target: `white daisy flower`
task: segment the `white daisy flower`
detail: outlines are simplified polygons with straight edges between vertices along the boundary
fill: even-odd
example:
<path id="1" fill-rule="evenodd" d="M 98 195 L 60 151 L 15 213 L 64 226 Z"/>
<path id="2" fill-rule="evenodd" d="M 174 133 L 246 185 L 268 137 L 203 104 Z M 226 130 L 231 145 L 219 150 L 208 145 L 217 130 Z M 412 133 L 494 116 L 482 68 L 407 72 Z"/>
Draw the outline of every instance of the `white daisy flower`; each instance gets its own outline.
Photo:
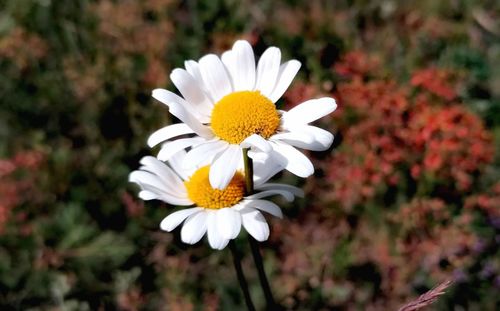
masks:
<path id="1" fill-rule="evenodd" d="M 334 111 L 337 106 L 333 98 L 324 98 L 308 100 L 288 111 L 277 110 L 275 104 L 291 83 L 301 65 L 298 60 L 291 60 L 281 64 L 281 51 L 275 47 L 268 48 L 261 57 L 256 67 L 253 50 L 248 42 L 241 40 L 235 43 L 232 49 L 222 54 L 221 58 L 213 54 L 206 55 L 197 62 L 191 60 L 185 61 L 185 69 L 174 69 L 170 78 L 184 98 L 166 90 L 157 88 L 153 92 L 153 97 L 168 106 L 171 113 L 183 122 L 165 127 L 152 134 L 147 141 L 151 148 L 165 141 L 157 157 L 161 160 L 167 160 L 179 150 L 191 147 L 185 160 L 187 167 L 196 165 L 206 157 L 213 157 L 209 176 L 210 182 L 214 188 L 223 189 L 228 185 L 235 173 L 244 148 L 266 153 L 277 163 L 290 172 L 301 177 L 309 177 L 314 171 L 311 161 L 294 147 L 317 151 L 327 150 L 333 142 L 333 135 L 327 131 L 308 124 Z M 187 133 L 191 137 L 171 140 Z"/>
<path id="2" fill-rule="evenodd" d="M 254 180 L 256 193 L 245 197 L 245 178 L 241 172 L 237 171 L 224 190 L 214 189 L 209 182 L 209 166 L 203 166 L 193 169 L 186 169 L 182 164 L 187 154 L 183 149 L 170 158 L 168 165 L 151 156 L 147 156 L 141 159 L 141 167 L 129 175 L 129 181 L 136 183 L 142 188 L 138 196 L 144 200 L 158 199 L 173 205 L 188 206 L 195 205 L 195 207 L 180 210 L 167 216 L 160 224 L 161 229 L 170 232 L 182 223 L 181 236 L 182 241 L 189 244 L 195 244 L 207 233 L 210 246 L 215 249 L 223 249 L 230 240 L 237 237 L 242 227 L 252 236 L 259 241 L 267 240 L 269 233 L 269 227 L 261 211 L 265 212 L 282 219 L 282 211 L 276 204 L 263 198 L 275 195 L 281 195 L 288 201 L 292 201 L 295 196 L 304 196 L 301 189 L 288 185 L 272 183 L 267 183 L 268 179 L 280 169 L 263 162 L 256 162 L 255 171 L 257 176 Z M 265 175 L 258 174 L 265 167 Z"/>

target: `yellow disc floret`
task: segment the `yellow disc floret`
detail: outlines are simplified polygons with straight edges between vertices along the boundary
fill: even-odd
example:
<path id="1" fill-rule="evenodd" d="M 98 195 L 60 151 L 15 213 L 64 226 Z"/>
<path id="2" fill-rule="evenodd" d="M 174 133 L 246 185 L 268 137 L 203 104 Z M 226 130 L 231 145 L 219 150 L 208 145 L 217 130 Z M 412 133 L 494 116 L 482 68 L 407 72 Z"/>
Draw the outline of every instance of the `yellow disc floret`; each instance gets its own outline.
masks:
<path id="1" fill-rule="evenodd" d="M 211 121 L 211 126 L 214 133 L 220 138 L 232 144 L 239 144 L 245 139 L 253 134 L 258 134 L 266 139 L 275 134 L 280 123 L 280 117 L 273 102 L 263 95 L 258 91 L 239 91 L 227 95 L 217 102 L 212 110 Z"/>
<path id="2" fill-rule="evenodd" d="M 227 187 L 223 190 L 215 189 L 211 187 L 209 180 L 209 166 L 206 166 L 199 169 L 193 174 L 189 180 L 184 182 L 187 190 L 188 196 L 197 206 L 212 209 L 218 209 L 235 205 L 243 199 L 245 188 L 245 182 L 243 174 L 237 172 Z"/>

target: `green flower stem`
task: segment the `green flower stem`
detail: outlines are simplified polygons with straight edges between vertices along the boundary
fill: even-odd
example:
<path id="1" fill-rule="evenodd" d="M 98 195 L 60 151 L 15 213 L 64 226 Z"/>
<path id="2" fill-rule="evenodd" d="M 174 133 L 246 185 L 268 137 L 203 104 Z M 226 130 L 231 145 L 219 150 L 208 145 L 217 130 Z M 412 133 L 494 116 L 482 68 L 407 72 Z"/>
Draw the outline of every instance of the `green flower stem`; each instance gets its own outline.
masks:
<path id="1" fill-rule="evenodd" d="M 247 282 L 242 269 L 241 260 L 241 256 L 233 240 L 229 241 L 229 248 L 232 254 L 233 259 L 233 263 L 235 268 L 239 284 L 244 296 L 245 301 L 248 311 L 256 311 L 250 295 Z"/>
<path id="2" fill-rule="evenodd" d="M 278 310 L 267 278 L 264 268 L 263 261 L 260 251 L 258 242 L 254 238 L 249 235 L 248 237 L 250 244 L 252 253 L 254 260 L 258 273 L 261 286 L 265 296 L 267 306 L 266 310 Z"/>
<path id="3" fill-rule="evenodd" d="M 247 196 L 253 194 L 254 190 L 253 173 L 253 163 L 252 159 L 248 156 L 248 148 L 244 148 L 246 149 L 243 149 L 243 156 L 244 164 L 245 176 L 246 194 Z"/>
<path id="4" fill-rule="evenodd" d="M 253 257 L 255 265 L 257 269 L 261 287 L 264 293 L 266 301 L 267 306 L 266 310 L 278 310 L 269 284 L 264 268 L 262 256 L 260 252 L 259 245 L 257 241 L 252 237 L 249 234 L 248 237 Z M 243 151 L 243 156 L 245 173 L 246 189 L 246 195 L 250 195 L 254 193 L 253 174 L 253 164 L 252 160 L 248 155 L 248 150 L 246 147 Z"/>

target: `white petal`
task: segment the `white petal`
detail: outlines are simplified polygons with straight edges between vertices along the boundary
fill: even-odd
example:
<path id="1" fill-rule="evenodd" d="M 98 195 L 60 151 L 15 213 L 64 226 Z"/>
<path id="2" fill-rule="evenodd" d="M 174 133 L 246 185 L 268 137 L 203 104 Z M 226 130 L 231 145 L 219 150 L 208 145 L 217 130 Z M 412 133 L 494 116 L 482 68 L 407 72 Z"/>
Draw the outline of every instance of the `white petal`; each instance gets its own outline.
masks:
<path id="1" fill-rule="evenodd" d="M 249 207 L 252 207 L 259 210 L 266 212 L 272 215 L 281 219 L 283 216 L 282 212 L 278 205 L 272 202 L 265 200 L 255 200 L 251 199 L 253 200 L 247 200 L 250 202 L 246 205 Z"/>
<path id="2" fill-rule="evenodd" d="M 330 147 L 333 142 L 334 138 L 333 134 L 323 129 L 313 126 L 308 125 L 303 128 L 296 130 L 301 130 L 309 134 L 314 137 L 314 141 L 319 144 L 317 151 L 321 151 L 326 150 Z M 319 149 L 322 147 L 324 149 Z M 314 149 L 310 149 L 308 150 L 312 150 Z"/>
<path id="3" fill-rule="evenodd" d="M 139 184 L 143 190 L 153 193 L 157 194 L 157 199 L 169 204 L 176 205 L 186 206 L 195 204 L 188 198 L 186 196 L 185 198 L 179 197 L 177 193 L 173 193 L 165 191 L 162 190 L 148 184 Z"/>
<path id="4" fill-rule="evenodd" d="M 240 213 L 235 210 L 231 208 L 223 208 L 215 211 L 216 214 L 217 226 L 222 237 L 226 239 L 233 239 L 237 237 L 241 229 L 241 217 Z"/>
<path id="5" fill-rule="evenodd" d="M 334 99 L 327 97 L 322 98 L 309 100 L 298 105 L 282 115 L 283 126 L 285 127 L 297 125 L 305 125 L 331 113 L 336 109 L 337 105 Z"/>
<path id="6" fill-rule="evenodd" d="M 164 218 L 160 224 L 160 227 L 162 230 L 170 232 L 174 229 L 188 217 L 193 214 L 202 210 L 203 209 L 199 207 L 196 207 L 192 208 L 180 210 L 169 215 L 165 218 Z"/>
<path id="7" fill-rule="evenodd" d="M 279 164 L 274 164 L 270 165 L 266 164 L 258 165 L 258 167 L 254 161 L 254 186 L 258 186 L 265 183 L 270 179 L 280 172 L 286 168 L 283 165 Z M 268 168 L 266 169 L 262 169 L 259 167 Z M 260 171 L 261 172 L 257 173 L 256 172 L 260 170 Z"/>
<path id="8" fill-rule="evenodd" d="M 184 159 L 183 166 L 184 168 L 198 167 L 201 165 L 211 163 L 214 157 L 226 150 L 230 146 L 227 142 L 219 140 L 209 141 L 205 143 L 200 144 L 194 147 L 189 151 Z"/>
<path id="9" fill-rule="evenodd" d="M 138 195 L 140 199 L 147 201 L 147 200 L 151 200 L 158 199 L 159 198 L 157 194 L 156 193 L 145 190 L 141 190 Z"/>
<path id="10" fill-rule="evenodd" d="M 179 206 L 189 206 L 195 204 L 188 198 L 180 198 L 167 193 L 163 193 L 157 198 L 169 204 Z M 147 187 L 145 187 L 145 189 L 150 189 Z"/>
<path id="11" fill-rule="evenodd" d="M 274 135 L 270 137 L 270 141 L 282 141 L 288 143 L 289 141 L 293 142 L 292 145 L 296 146 L 293 143 L 301 144 L 299 143 L 305 144 L 305 145 L 314 143 L 314 137 L 308 133 L 304 132 L 306 131 L 301 131 L 296 128 L 290 132 L 282 132 Z M 304 127 L 305 126 L 300 127 L 303 129 Z"/>
<path id="12" fill-rule="evenodd" d="M 195 78 L 199 85 L 203 85 L 203 80 L 200 73 L 199 66 L 197 62 L 192 60 L 188 60 L 184 62 L 185 67 L 188 73 L 194 78 Z"/>
<path id="13" fill-rule="evenodd" d="M 232 49 L 228 51 L 224 52 L 221 56 L 221 60 L 226 68 L 228 72 L 231 83 L 232 88 L 234 91 L 234 85 L 235 85 L 234 81 L 237 76 L 237 67 L 238 65 L 236 61 L 236 56 Z"/>
<path id="14" fill-rule="evenodd" d="M 161 193 L 157 199 L 169 204 L 176 206 L 190 206 L 194 204 L 190 199 L 186 198 L 179 198 L 167 193 Z M 148 191 L 152 192 L 156 189 L 150 189 L 150 187 L 144 185 L 144 189 Z"/>
<path id="15" fill-rule="evenodd" d="M 317 127 L 311 126 L 305 125 L 307 126 L 300 126 L 289 128 L 290 132 L 284 133 L 280 133 L 272 136 L 269 140 L 279 140 L 294 146 L 305 149 L 315 151 L 324 151 L 328 149 L 331 145 L 333 141 L 333 134 L 325 130 L 321 129 Z"/>
<path id="16" fill-rule="evenodd" d="M 207 138 L 212 138 L 213 134 L 211 130 L 208 126 L 203 125 L 188 109 L 192 109 L 191 105 L 190 105 L 183 99 L 177 95 L 169 91 L 162 89 L 156 89 L 152 91 L 152 96 L 156 99 L 167 105 L 169 108 L 169 112 L 175 116 L 180 120 L 190 127 L 194 132 L 200 136 Z"/>
<path id="17" fill-rule="evenodd" d="M 254 150 L 250 149 L 248 152 L 249 157 L 250 157 L 253 159 L 254 163 L 258 161 L 261 162 L 265 162 L 269 160 L 269 158 L 270 158 L 268 153 L 265 153 L 258 150 Z"/>
<path id="18" fill-rule="evenodd" d="M 140 194 L 140 197 L 146 200 L 155 199 L 159 199 L 167 203 L 175 205 L 192 205 L 193 203 L 187 196 L 186 189 L 183 183 L 171 181 L 166 182 L 162 180 L 163 176 L 158 176 L 142 170 L 132 172 L 129 177 L 131 181 L 137 183 L 142 189 L 155 194 L 154 198 L 148 193 Z"/>
<path id="19" fill-rule="evenodd" d="M 288 191 L 279 189 L 274 189 L 270 190 L 267 190 L 256 193 L 245 198 L 250 199 L 259 199 L 275 195 L 280 195 L 284 198 L 289 202 L 293 201 L 294 197 L 294 195 Z"/>
<path id="20" fill-rule="evenodd" d="M 266 183 L 255 187 L 256 190 L 265 190 L 278 189 L 287 191 L 298 197 L 304 197 L 304 191 L 300 188 L 291 185 L 276 183 Z"/>
<path id="21" fill-rule="evenodd" d="M 144 165 L 146 170 L 156 175 L 167 187 L 172 188 L 178 190 L 182 190 L 185 194 L 185 188 L 182 181 L 177 174 L 164 163 L 151 156 L 144 156 L 139 162 Z"/>
<path id="22" fill-rule="evenodd" d="M 258 149 L 263 152 L 268 153 L 272 148 L 266 139 L 265 139 L 261 136 L 257 134 L 252 134 L 251 136 L 247 137 L 244 141 L 239 144 L 243 148 L 249 148 L 254 147 Z"/>
<path id="23" fill-rule="evenodd" d="M 272 156 L 274 160 L 285 167 L 285 169 L 296 175 L 300 177 L 306 178 L 314 173 L 314 168 L 310 160 L 303 154 L 297 150 L 293 147 L 279 142 L 272 142 L 273 150 Z"/>
<path id="24" fill-rule="evenodd" d="M 159 189 L 162 189 L 167 187 L 167 185 L 153 173 L 144 171 L 145 170 L 138 170 L 131 172 L 129 175 L 129 182 L 133 182 L 142 185 L 142 184 L 146 184 L 151 185 Z"/>
<path id="25" fill-rule="evenodd" d="M 205 211 L 201 211 L 190 216 L 186 219 L 183 226 L 181 230 L 181 240 L 185 243 L 190 244 L 194 244 L 198 242 L 203 236 L 207 230 L 207 214 Z"/>
<path id="26" fill-rule="evenodd" d="M 216 158 L 210 168 L 209 177 L 210 183 L 213 188 L 218 189 L 225 189 L 229 183 L 232 179 L 237 169 L 239 163 L 242 158 L 242 149 L 237 145 L 230 145 L 227 149 Z"/>
<path id="27" fill-rule="evenodd" d="M 147 172 L 143 171 L 135 171 L 130 174 L 129 179 L 133 182 L 137 183 L 144 192 L 139 194 L 142 199 L 144 197 L 145 200 L 158 199 L 170 204 L 175 205 L 184 205 L 182 206 L 192 205 L 193 203 L 187 196 L 185 193 L 185 187 L 177 189 L 166 187 L 162 185 L 160 180 L 155 176 Z M 155 194 L 154 199 L 151 193 Z"/>
<path id="28" fill-rule="evenodd" d="M 258 63 L 257 68 L 257 74 L 256 81 L 255 90 L 260 90 L 261 94 L 269 98 L 275 87 L 280 67 L 281 56 L 281 52 L 278 48 L 274 47 L 269 47 L 262 55 Z"/>
<path id="29" fill-rule="evenodd" d="M 195 112 L 200 116 L 204 117 L 204 119 L 200 120 L 203 123 L 207 123 L 210 121 L 210 117 L 213 105 L 194 77 L 185 70 L 177 68 L 173 70 L 170 76 L 171 80 L 183 96 L 185 100 L 189 103 Z"/>
<path id="30" fill-rule="evenodd" d="M 295 131 L 293 132 L 281 133 L 274 135 L 269 139 L 272 141 L 279 141 L 299 148 L 316 151 L 323 151 L 329 148 L 326 147 L 319 142 L 315 140 L 313 136 L 308 134 L 303 131 Z"/>
<path id="31" fill-rule="evenodd" d="M 160 143 L 170 139 L 181 135 L 195 133 L 190 127 L 183 123 L 179 123 L 164 127 L 156 131 L 150 135 L 147 141 L 148 146 L 152 148 Z"/>
<path id="32" fill-rule="evenodd" d="M 269 227 L 264 217 L 258 210 L 251 208 L 246 207 L 240 211 L 242 219 L 242 224 L 246 231 L 253 237 L 258 241 L 264 241 L 268 239 L 269 235 Z"/>
<path id="33" fill-rule="evenodd" d="M 179 139 L 163 144 L 157 156 L 158 159 L 162 161 L 166 161 L 170 159 L 174 155 L 178 152 L 194 145 L 204 142 L 204 139 L 200 137 L 189 138 Z"/>
<path id="34" fill-rule="evenodd" d="M 275 175 L 284 169 L 283 165 L 276 162 L 270 153 L 263 158 L 260 156 L 265 154 L 262 152 L 254 153 L 249 151 L 249 157 L 253 159 L 254 173 L 254 183 L 255 187 L 256 187 L 266 182 Z"/>
<path id="35" fill-rule="evenodd" d="M 200 59 L 199 64 L 201 75 L 206 86 L 211 95 L 214 102 L 218 102 L 221 98 L 228 94 L 232 92 L 231 82 L 224 66 L 220 59 L 216 55 L 212 54 L 208 54 Z"/>
<path id="36" fill-rule="evenodd" d="M 255 59 L 253 51 L 251 45 L 247 41 L 243 40 L 239 40 L 234 43 L 232 50 L 236 63 L 235 72 L 235 76 L 233 76 L 234 89 L 235 91 L 246 90 L 253 90 L 255 83 Z"/>
<path id="37" fill-rule="evenodd" d="M 282 96 L 293 80 L 300 68 L 301 64 L 298 60 L 290 60 L 280 66 L 280 70 L 279 71 L 276 85 L 269 98 L 273 102 L 275 102 Z"/>
<path id="38" fill-rule="evenodd" d="M 134 171 L 135 176 L 130 177 L 136 179 L 134 182 L 140 186 L 143 191 L 139 192 L 139 197 L 144 200 L 150 200 L 157 199 L 173 205 L 192 205 L 193 203 L 187 196 L 185 187 L 183 185 L 178 188 L 172 187 L 171 185 L 167 186 L 159 185 L 159 181 L 155 184 L 153 184 L 149 181 L 144 180 L 142 176 L 137 177 L 138 174 L 150 174 L 145 172 L 139 171 Z"/>
<path id="39" fill-rule="evenodd" d="M 186 62 L 185 60 L 185 67 L 188 73 L 195 78 L 199 86 L 205 93 L 205 94 L 209 100 L 213 103 L 214 103 L 213 99 L 211 96 L 210 92 L 208 92 L 206 85 L 205 85 L 199 68 L 199 64 L 195 61 L 191 60 L 187 60 Z"/>
<path id="40" fill-rule="evenodd" d="M 183 167 L 183 163 L 186 156 L 187 152 L 183 149 L 171 156 L 168 162 L 172 168 L 184 181 L 188 179 L 192 174 L 196 168 L 191 169 L 187 169 Z"/>
<path id="41" fill-rule="evenodd" d="M 207 231 L 208 239 L 209 243 L 212 248 L 220 250 L 224 248 L 228 244 L 229 240 L 230 239 L 224 239 L 220 233 L 217 227 L 216 213 L 213 211 L 207 211 Z"/>
<path id="42" fill-rule="evenodd" d="M 129 174 L 129 181 L 132 182 L 137 183 L 143 191 L 139 192 L 139 197 L 145 199 L 143 200 L 159 199 L 167 203 L 177 205 L 192 205 L 193 203 L 187 196 L 185 186 L 169 182 L 167 184 L 158 176 L 150 172 L 143 169 L 134 171 Z"/>

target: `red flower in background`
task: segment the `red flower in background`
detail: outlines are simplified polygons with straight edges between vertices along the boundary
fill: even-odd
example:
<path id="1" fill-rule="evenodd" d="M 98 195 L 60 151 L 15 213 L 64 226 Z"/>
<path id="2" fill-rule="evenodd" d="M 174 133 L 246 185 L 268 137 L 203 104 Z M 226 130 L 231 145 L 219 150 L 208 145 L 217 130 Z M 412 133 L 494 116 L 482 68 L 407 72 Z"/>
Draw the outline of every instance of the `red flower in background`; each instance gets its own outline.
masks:
<path id="1" fill-rule="evenodd" d="M 275 230 L 283 241 L 276 241 L 283 264 L 277 279 L 280 284 L 286 284 L 281 293 L 290 307 L 308 300 L 311 287 L 320 291 L 334 304 L 348 304 L 359 299 L 360 286 L 352 278 L 355 274 L 345 278 L 343 274 L 358 269 L 373 269 L 373 280 L 364 281 L 384 292 L 384 297 L 372 303 L 383 309 L 394 309 L 404 301 L 396 301 L 408 294 L 408 288 L 422 284 L 422 275 L 434 281 L 443 281 L 461 273 L 466 276 L 469 267 L 477 263 L 479 246 L 485 243 L 471 225 L 474 210 L 486 214 L 494 227 L 498 222 L 500 185 L 488 193 L 467 197 L 472 185 L 493 160 L 492 137 L 479 117 L 469 111 L 462 104 L 450 101 L 456 98 L 455 85 L 450 82 L 451 73 L 437 69 L 423 70 L 416 73 L 410 83 L 402 84 L 377 77 L 377 69 L 369 57 L 359 52 L 346 54 L 335 67 L 336 72 L 352 79 L 338 84 L 335 96 L 340 106 L 332 120 L 339 129 L 337 136 L 339 147 L 334 150 L 333 155 L 319 163 L 327 177 L 312 182 L 320 183 L 322 187 L 310 187 L 316 192 L 299 221 L 300 225 L 288 224 Z M 314 87 L 307 84 L 298 86 L 288 102 Z M 450 194 L 464 198 L 465 206 L 457 206 Z M 343 296 L 328 295 L 334 286 L 343 290 Z M 339 252 L 341 260 L 334 256 Z M 322 208 L 314 209 L 315 203 Z M 322 267 L 319 272 L 315 267 Z"/>
<path id="2" fill-rule="evenodd" d="M 0 159 L 0 235 L 4 231 L 7 223 L 11 218 L 14 208 L 23 202 L 29 199 L 32 192 L 35 186 L 35 173 L 43 161 L 44 157 L 42 153 L 35 151 L 18 152 L 12 159 Z M 23 222 L 26 217 L 26 213 L 19 213 L 14 220 Z M 20 226 L 20 233 L 28 234 L 31 231 L 25 226 Z M 28 173 L 20 177 L 16 176 L 16 172 L 24 171 Z"/>
<path id="3" fill-rule="evenodd" d="M 444 99 L 450 101 L 454 100 L 457 96 L 455 89 L 449 82 L 451 78 L 451 73 L 445 70 L 434 68 L 429 68 L 425 69 L 419 70 L 412 75 L 410 84 L 415 87 L 420 87 L 430 92 L 435 95 Z"/>
<path id="4" fill-rule="evenodd" d="M 451 182 L 451 186 L 459 190 L 468 190 L 474 180 L 474 176 L 493 160 L 494 152 L 490 135 L 485 128 L 480 118 L 468 111 L 462 105 L 447 106 L 437 100 L 432 101 L 430 96 L 420 93 L 413 99 L 408 91 L 412 86 L 400 86 L 393 81 L 375 80 L 364 81 L 367 74 L 372 73 L 375 67 L 366 56 L 356 52 L 347 55 L 335 66 L 336 70 L 350 73 L 354 78 L 350 81 L 339 84 L 337 91 L 340 105 L 335 122 L 340 125 L 340 133 L 345 142 L 325 167 L 330 189 L 324 194 L 332 201 L 339 202 L 342 207 L 349 209 L 354 205 L 362 203 L 391 186 L 396 186 L 403 176 L 409 175 L 415 179 L 419 179 L 425 176 L 432 177 L 435 182 L 442 183 Z M 421 70 L 413 76 L 411 84 L 421 86 L 448 100 L 455 98 L 453 87 L 448 84 L 450 73 L 436 69 Z"/>
<path id="5" fill-rule="evenodd" d="M 480 211 L 484 213 L 493 220 L 500 221 L 500 181 L 491 188 L 489 192 L 471 196 L 467 198 L 464 204 L 464 208 L 468 210 L 475 210 Z"/>
<path id="6" fill-rule="evenodd" d="M 347 53 L 342 57 L 341 61 L 334 65 L 334 70 L 340 75 L 344 77 L 349 77 L 349 78 L 366 76 L 371 73 L 375 72 L 379 69 L 380 63 L 379 59 L 375 57 L 369 56 L 364 53 L 360 51 L 352 51 Z"/>
<path id="7" fill-rule="evenodd" d="M 409 158 L 408 150 L 405 146 L 406 134 L 406 116 L 409 106 L 406 90 L 398 86 L 393 82 L 378 81 L 364 82 L 357 78 L 350 82 L 341 84 L 338 88 L 338 96 L 341 107 L 336 120 L 340 126 L 343 139 L 347 143 L 340 148 L 327 166 L 328 176 L 328 181 L 332 183 L 333 191 L 329 193 L 331 199 L 340 202 L 346 209 L 374 196 L 378 187 L 382 184 L 395 185 L 400 178 L 400 173 L 397 168 Z"/>
<path id="8" fill-rule="evenodd" d="M 485 129 L 480 118 L 459 105 L 444 107 L 430 105 L 425 97 L 420 97 L 409 115 L 409 128 L 407 140 L 415 158 L 412 169 L 413 178 L 418 178 L 421 172 L 431 174 L 441 179 L 450 179 L 454 181 L 457 188 L 461 190 L 468 190 L 473 180 L 473 175 L 493 160 L 494 151 L 490 134 Z"/>

